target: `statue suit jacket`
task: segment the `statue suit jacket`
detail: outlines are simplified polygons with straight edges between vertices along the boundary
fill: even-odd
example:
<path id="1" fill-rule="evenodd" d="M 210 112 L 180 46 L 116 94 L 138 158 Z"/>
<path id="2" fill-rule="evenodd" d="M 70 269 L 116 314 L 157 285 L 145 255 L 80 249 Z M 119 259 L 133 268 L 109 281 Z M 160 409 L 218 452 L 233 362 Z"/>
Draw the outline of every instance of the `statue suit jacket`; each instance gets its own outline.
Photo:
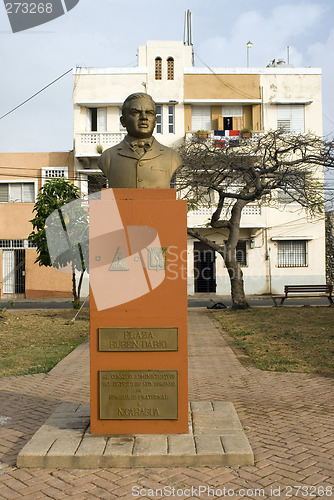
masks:
<path id="1" fill-rule="evenodd" d="M 100 157 L 97 164 L 108 179 L 110 188 L 169 188 L 172 175 L 182 162 L 180 155 L 172 149 L 161 144 L 153 138 L 152 144 L 149 150 L 146 151 L 143 156 L 139 157 L 137 153 L 131 149 L 130 144 L 124 139 L 119 144 L 104 151 Z"/>

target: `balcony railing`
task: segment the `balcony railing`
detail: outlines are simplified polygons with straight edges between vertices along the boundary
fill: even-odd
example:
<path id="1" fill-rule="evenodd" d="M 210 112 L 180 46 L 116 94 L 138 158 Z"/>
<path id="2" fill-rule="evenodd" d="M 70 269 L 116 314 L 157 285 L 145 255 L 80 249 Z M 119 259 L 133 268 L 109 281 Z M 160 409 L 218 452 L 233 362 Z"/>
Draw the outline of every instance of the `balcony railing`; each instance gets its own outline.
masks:
<path id="1" fill-rule="evenodd" d="M 118 144 L 118 143 L 122 141 L 126 134 L 126 132 L 97 132 L 84 132 L 76 134 L 75 147 L 75 151 L 77 156 L 96 156 L 99 154 L 97 150 L 97 146 L 101 145 L 103 150 Z"/>
<path id="2" fill-rule="evenodd" d="M 242 216 L 261 216 L 262 214 L 261 206 L 256 203 L 248 203 L 242 210 Z M 193 210 L 188 213 L 193 216 L 204 216 L 211 217 L 216 207 L 201 206 Z M 223 217 L 229 217 L 231 213 L 231 207 L 227 207 L 223 212 Z"/>
<path id="3" fill-rule="evenodd" d="M 257 141 L 259 137 L 263 135 L 264 131 L 253 131 L 250 136 L 246 136 L 242 134 L 238 131 L 226 131 L 226 135 L 220 136 L 215 135 L 215 131 L 208 131 L 207 134 L 199 134 L 196 132 L 186 132 L 185 137 L 186 143 L 193 142 L 197 142 L 209 144 L 214 144 L 215 146 L 220 148 L 238 146 L 246 143 L 250 141 Z M 228 133 L 230 132 L 234 132 L 234 134 L 229 136 Z"/>

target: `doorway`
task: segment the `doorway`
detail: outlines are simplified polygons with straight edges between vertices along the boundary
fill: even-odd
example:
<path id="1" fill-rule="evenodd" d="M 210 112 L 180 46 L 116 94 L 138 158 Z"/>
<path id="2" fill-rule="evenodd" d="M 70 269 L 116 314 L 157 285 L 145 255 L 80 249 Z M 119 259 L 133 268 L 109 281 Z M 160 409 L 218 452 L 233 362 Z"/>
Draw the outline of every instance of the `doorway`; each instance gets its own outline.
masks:
<path id="1" fill-rule="evenodd" d="M 3 294 L 25 294 L 25 250 L 23 249 L 8 250 L 4 249 L 3 252 Z"/>
<path id="2" fill-rule="evenodd" d="M 202 242 L 194 242 L 194 273 L 195 289 L 195 293 L 216 293 L 216 280 L 215 251 Z"/>

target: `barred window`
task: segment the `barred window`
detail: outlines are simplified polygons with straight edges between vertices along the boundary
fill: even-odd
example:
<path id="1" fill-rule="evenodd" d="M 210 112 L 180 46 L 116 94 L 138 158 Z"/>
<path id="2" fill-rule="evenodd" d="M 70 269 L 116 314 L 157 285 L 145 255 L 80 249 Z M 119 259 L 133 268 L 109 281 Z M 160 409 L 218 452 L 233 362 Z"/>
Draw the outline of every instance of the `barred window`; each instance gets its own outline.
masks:
<path id="1" fill-rule="evenodd" d="M 307 267 L 307 242 L 304 240 L 285 240 L 283 241 L 278 241 L 278 267 Z"/>
<path id="2" fill-rule="evenodd" d="M 167 79 L 170 80 L 174 80 L 174 61 L 173 57 L 169 57 L 167 60 Z"/>
<path id="3" fill-rule="evenodd" d="M 242 266 L 247 266 L 247 242 L 244 240 L 240 240 L 242 241 L 238 241 L 236 248 L 236 256 L 237 260 L 241 267 Z"/>
<path id="4" fill-rule="evenodd" d="M 162 61 L 161 57 L 156 57 L 155 62 L 155 80 L 161 80 L 162 78 Z"/>

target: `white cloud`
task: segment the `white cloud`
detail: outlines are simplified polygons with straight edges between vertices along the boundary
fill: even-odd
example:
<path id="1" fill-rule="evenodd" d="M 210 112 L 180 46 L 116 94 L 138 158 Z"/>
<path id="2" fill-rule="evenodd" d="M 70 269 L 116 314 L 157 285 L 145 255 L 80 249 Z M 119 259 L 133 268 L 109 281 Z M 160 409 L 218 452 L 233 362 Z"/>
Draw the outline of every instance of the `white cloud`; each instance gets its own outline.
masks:
<path id="1" fill-rule="evenodd" d="M 224 36 L 217 35 L 202 42 L 199 47 L 198 52 L 201 58 L 205 60 L 212 66 L 246 66 L 246 45 L 249 40 L 254 44 L 250 52 L 250 61 L 252 66 L 265 66 L 273 59 L 286 58 L 286 47 L 291 46 L 290 54 L 295 57 L 294 64 L 297 65 L 302 63 L 303 56 L 295 46 L 297 39 L 303 35 L 307 35 L 308 31 L 320 20 L 324 9 L 319 4 L 302 3 L 295 5 L 283 5 L 276 7 L 267 15 L 255 10 L 242 12 L 231 25 L 221 27 Z"/>

